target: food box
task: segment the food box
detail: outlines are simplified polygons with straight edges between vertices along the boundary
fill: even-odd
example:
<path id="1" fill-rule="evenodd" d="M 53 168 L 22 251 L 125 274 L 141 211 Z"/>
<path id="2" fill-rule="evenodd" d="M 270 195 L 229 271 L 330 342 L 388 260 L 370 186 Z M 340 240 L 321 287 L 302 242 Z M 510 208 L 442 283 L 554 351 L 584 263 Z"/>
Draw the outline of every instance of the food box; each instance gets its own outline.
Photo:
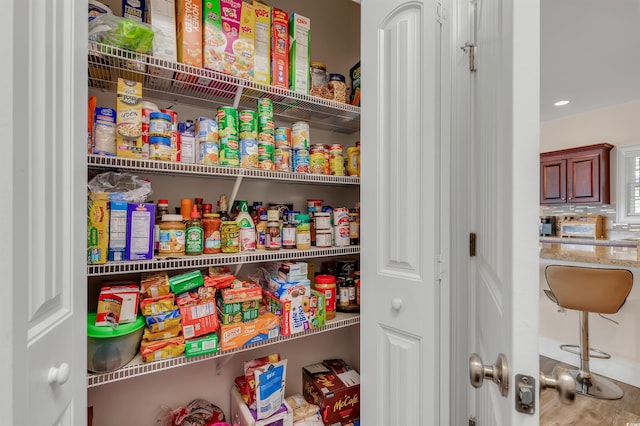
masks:
<path id="1" fill-rule="evenodd" d="M 264 296 L 265 303 L 268 311 L 280 316 L 281 320 L 280 333 L 284 336 L 320 327 L 326 325 L 326 312 L 325 299 L 323 293 L 313 290 L 310 297 L 304 296 L 299 296 L 290 300 L 279 300 L 272 294 L 265 291 Z"/>
<path id="2" fill-rule="evenodd" d="M 359 418 L 360 410 L 360 399 L 359 395 L 360 385 L 359 374 L 349 366 L 342 359 L 331 359 L 315 364 L 303 367 L 303 396 L 308 402 L 319 406 L 323 421 L 328 425 L 343 424 Z"/>
<path id="3" fill-rule="evenodd" d="M 231 287 L 222 289 L 221 290 L 222 299 L 224 303 L 232 303 L 248 301 L 262 298 L 262 288 L 258 285 L 252 282 L 248 282 L 237 280 L 232 283 Z"/>
<path id="4" fill-rule="evenodd" d="M 219 336 L 219 342 L 221 350 L 229 350 L 277 337 L 280 335 L 280 318 L 273 313 L 267 312 L 252 321 L 243 323 L 220 325 Z"/>
<path id="5" fill-rule="evenodd" d="M 108 228 L 109 224 L 108 195 L 105 193 L 99 193 L 95 194 L 91 194 L 87 203 L 87 260 L 88 264 L 99 264 L 107 262 L 108 246 Z"/>
<path id="6" fill-rule="evenodd" d="M 119 324 L 134 322 L 137 320 L 139 304 L 139 297 L 140 287 L 136 282 L 130 281 L 106 281 L 108 282 L 103 282 L 100 291 L 100 296 L 105 295 L 118 295 L 122 300 L 119 318 Z"/>
<path id="7" fill-rule="evenodd" d="M 129 18 L 135 20 L 139 22 L 146 22 L 145 11 L 145 0 L 122 0 L 122 17 Z M 151 3 L 152 3 L 158 0 L 152 0 Z"/>
<path id="8" fill-rule="evenodd" d="M 154 58 L 173 62 L 177 61 L 176 29 L 175 8 L 175 0 L 151 0 L 148 5 L 149 13 L 149 24 L 154 28 L 154 36 L 152 48 L 152 54 Z M 162 70 L 167 72 L 165 78 L 171 78 L 171 70 Z"/>
<path id="9" fill-rule="evenodd" d="M 270 84 L 271 80 L 270 78 L 271 74 L 270 67 L 271 55 L 271 7 L 255 0 L 253 3 L 256 17 L 255 26 L 255 44 L 254 67 L 254 81 L 263 84 Z"/>
<path id="10" fill-rule="evenodd" d="M 252 309 L 248 309 L 234 314 L 224 313 L 218 306 L 218 316 L 221 324 L 232 324 L 251 321 L 251 320 L 255 320 L 258 316 L 259 312 L 258 308 Z"/>
<path id="11" fill-rule="evenodd" d="M 290 50 L 289 71 L 290 89 L 295 92 L 304 94 L 308 94 L 310 85 L 309 83 L 310 75 L 309 71 L 310 57 L 310 19 L 296 13 L 292 13 L 290 19 L 289 30 L 290 38 L 289 42 Z"/>
<path id="12" fill-rule="evenodd" d="M 225 304 L 222 298 L 217 298 L 216 302 L 218 311 L 218 316 L 222 324 L 228 324 L 251 321 L 258 317 L 259 311 L 260 299 L 251 300 L 242 302 Z"/>
<path id="13" fill-rule="evenodd" d="M 143 154 L 142 127 L 142 83 L 135 81 L 118 78 L 118 84 L 116 106 L 116 151 L 118 157 L 141 159 L 145 158 Z"/>
<path id="14" fill-rule="evenodd" d="M 360 93 L 361 89 L 360 70 L 360 62 L 359 62 L 350 69 L 351 88 L 350 103 L 356 106 L 360 106 Z"/>
<path id="15" fill-rule="evenodd" d="M 198 68 L 202 68 L 203 64 L 202 56 L 202 0 L 176 0 L 177 49 L 177 58 L 178 62 Z"/>
<path id="16" fill-rule="evenodd" d="M 219 350 L 218 343 L 218 337 L 216 333 L 212 333 L 210 334 L 199 338 L 187 340 L 185 343 L 185 354 L 186 358 L 188 358 L 214 353 Z"/>
<path id="17" fill-rule="evenodd" d="M 149 260 L 153 258 L 154 250 L 155 203 L 128 203 L 127 214 L 126 260 Z"/>
<path id="18" fill-rule="evenodd" d="M 177 275 L 169 278 L 169 284 L 173 293 L 178 294 L 194 289 L 203 285 L 204 283 L 204 279 L 201 272 L 197 270 L 192 271 Z"/>
<path id="19" fill-rule="evenodd" d="M 92 147 L 92 153 L 96 155 L 112 156 L 116 156 L 115 142 L 116 136 L 115 132 L 116 128 L 116 111 L 111 108 L 97 107 L 95 110 L 94 117 L 93 134 L 91 139 Z"/>
<path id="20" fill-rule="evenodd" d="M 305 296 L 310 297 L 311 291 L 310 281 L 306 278 L 291 282 L 285 281 L 279 278 L 270 278 L 268 288 L 268 290 L 280 300 L 291 300 L 300 296 Z"/>
<path id="21" fill-rule="evenodd" d="M 305 262 L 272 262 L 265 266 L 268 272 L 271 277 L 291 282 L 301 279 L 308 279 L 308 264 Z"/>
<path id="22" fill-rule="evenodd" d="M 207 302 L 195 305 L 179 307 L 182 320 L 183 335 L 185 339 L 189 339 L 214 332 L 218 329 L 219 324 L 216 312 L 215 302 Z"/>
<path id="23" fill-rule="evenodd" d="M 126 256 L 127 236 L 127 215 L 128 203 L 125 201 L 110 201 L 109 243 L 108 260 L 111 261 L 120 261 L 125 260 Z"/>
<path id="24" fill-rule="evenodd" d="M 279 410 L 271 416 L 265 419 L 257 420 L 257 411 L 248 407 L 240 393 L 234 385 L 231 391 L 231 421 L 240 426 L 293 426 L 293 410 L 285 401 Z"/>
<path id="25" fill-rule="evenodd" d="M 288 13 L 276 8 L 272 8 L 272 34 L 271 57 L 271 85 L 289 90 L 289 46 L 288 27 L 289 23 L 288 18 Z"/>

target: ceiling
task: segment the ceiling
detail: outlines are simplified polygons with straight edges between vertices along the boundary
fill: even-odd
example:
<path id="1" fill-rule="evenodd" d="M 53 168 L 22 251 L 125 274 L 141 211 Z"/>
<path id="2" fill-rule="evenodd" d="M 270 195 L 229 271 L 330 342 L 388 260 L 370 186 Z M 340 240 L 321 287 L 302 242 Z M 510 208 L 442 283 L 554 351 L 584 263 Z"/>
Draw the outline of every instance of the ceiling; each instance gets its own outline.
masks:
<path id="1" fill-rule="evenodd" d="M 547 121 L 640 99 L 640 0 L 540 0 L 541 6 L 541 79 L 540 120 Z M 564 99 L 571 101 L 567 106 L 555 107 L 552 103 Z"/>

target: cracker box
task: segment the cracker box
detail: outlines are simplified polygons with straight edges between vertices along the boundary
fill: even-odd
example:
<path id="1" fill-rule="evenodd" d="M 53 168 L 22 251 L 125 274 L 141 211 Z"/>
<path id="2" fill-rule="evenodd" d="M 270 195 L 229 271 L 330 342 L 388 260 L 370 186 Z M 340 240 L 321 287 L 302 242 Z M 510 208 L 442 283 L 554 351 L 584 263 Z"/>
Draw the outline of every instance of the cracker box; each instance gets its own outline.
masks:
<path id="1" fill-rule="evenodd" d="M 213 333 L 218 330 L 219 324 L 216 312 L 215 302 L 207 302 L 195 305 L 179 307 L 182 323 L 183 335 L 185 339 L 189 339 L 207 334 Z"/>
<path id="2" fill-rule="evenodd" d="M 289 43 L 290 48 L 289 71 L 290 89 L 295 92 L 303 94 L 308 94 L 310 85 L 309 83 L 310 75 L 309 71 L 310 57 L 310 19 L 296 13 L 292 13 L 290 18 L 289 31 L 290 36 Z"/>
<path id="3" fill-rule="evenodd" d="M 360 400 L 359 394 L 360 386 L 359 374 L 349 366 L 342 359 L 332 359 L 315 364 L 303 367 L 303 396 L 308 402 L 319 406 L 324 423 L 328 425 L 344 424 L 359 418 Z"/>
<path id="4" fill-rule="evenodd" d="M 121 261 L 126 259 L 127 237 L 127 217 L 128 203 L 125 201 L 109 201 L 110 210 L 109 233 L 109 242 L 108 261 Z"/>
<path id="5" fill-rule="evenodd" d="M 217 298 L 216 302 L 219 320 L 223 324 L 228 324 L 251 321 L 257 318 L 259 313 L 259 309 L 260 299 L 250 300 L 242 302 L 225 304 L 222 298 Z"/>
<path id="6" fill-rule="evenodd" d="M 181 63 L 199 68 L 203 67 L 202 52 L 202 0 L 176 0 L 176 16 L 177 38 L 177 59 Z"/>
<path id="7" fill-rule="evenodd" d="M 142 83 L 135 81 L 118 78 L 118 84 L 116 104 L 116 142 L 117 156 L 128 158 L 143 159 L 142 122 Z"/>
<path id="8" fill-rule="evenodd" d="M 288 13 L 276 8 L 272 8 L 272 34 L 271 57 L 271 85 L 285 89 L 289 89 L 289 26 Z"/>
<path id="9" fill-rule="evenodd" d="M 253 4 L 256 16 L 255 25 L 255 44 L 254 67 L 254 82 L 268 85 L 271 81 L 270 77 L 271 75 L 270 67 L 271 55 L 271 7 L 254 0 Z"/>
<path id="10" fill-rule="evenodd" d="M 149 260 L 153 258 L 154 250 L 155 203 L 128 203 L 127 214 L 127 225 L 126 260 Z"/>
<path id="11" fill-rule="evenodd" d="M 253 321 L 242 323 L 224 325 L 220 325 L 219 334 L 219 342 L 221 350 L 230 350 L 280 336 L 280 318 L 276 315 L 270 312 L 266 312 Z"/>
<path id="12" fill-rule="evenodd" d="M 310 297 L 302 296 L 289 300 L 280 300 L 268 292 L 264 292 L 264 299 L 267 310 L 281 317 L 281 326 L 280 333 L 284 336 L 324 326 L 326 323 L 326 312 L 325 299 L 323 293 L 313 290 L 312 289 Z"/>
<path id="13" fill-rule="evenodd" d="M 91 194 L 87 203 L 87 260 L 88 264 L 101 264 L 107 262 L 108 255 L 108 227 L 109 225 L 108 194 L 104 193 L 99 193 L 95 194 Z"/>
<path id="14" fill-rule="evenodd" d="M 209 354 L 217 352 L 219 350 L 218 343 L 218 337 L 216 333 L 211 333 L 211 334 L 198 338 L 192 339 L 185 341 L 185 357 L 189 358 Z"/>

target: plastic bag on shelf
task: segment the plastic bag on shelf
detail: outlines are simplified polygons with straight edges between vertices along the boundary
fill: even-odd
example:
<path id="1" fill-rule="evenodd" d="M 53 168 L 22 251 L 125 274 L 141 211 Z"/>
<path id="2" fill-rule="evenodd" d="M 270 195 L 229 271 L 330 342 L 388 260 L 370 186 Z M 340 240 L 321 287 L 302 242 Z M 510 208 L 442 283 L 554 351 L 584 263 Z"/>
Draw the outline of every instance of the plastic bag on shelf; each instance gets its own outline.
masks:
<path id="1" fill-rule="evenodd" d="M 148 180 L 142 179 L 137 176 L 127 172 L 117 172 L 109 171 L 97 175 L 90 180 L 87 186 L 91 194 L 108 193 L 111 201 L 121 200 L 133 203 L 144 203 L 152 193 L 151 184 Z"/>
<path id="2" fill-rule="evenodd" d="M 89 40 L 98 42 L 127 50 L 145 54 L 151 51 L 154 37 L 154 32 L 150 25 L 127 18 L 106 14 L 101 14 L 89 22 Z"/>

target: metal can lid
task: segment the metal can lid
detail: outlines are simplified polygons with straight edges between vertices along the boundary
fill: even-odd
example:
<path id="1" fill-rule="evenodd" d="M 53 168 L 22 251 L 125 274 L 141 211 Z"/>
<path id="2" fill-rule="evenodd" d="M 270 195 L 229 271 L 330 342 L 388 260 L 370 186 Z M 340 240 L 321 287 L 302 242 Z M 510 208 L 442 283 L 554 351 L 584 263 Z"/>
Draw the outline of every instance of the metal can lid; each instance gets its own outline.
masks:
<path id="1" fill-rule="evenodd" d="M 326 66 L 324 63 L 317 61 L 311 61 L 309 65 L 310 65 L 311 68 L 319 68 L 326 71 Z"/>
<path id="2" fill-rule="evenodd" d="M 160 112 L 152 112 L 150 115 L 150 119 L 163 119 L 167 121 L 171 121 L 171 116 L 168 114 L 167 114 Z"/>

